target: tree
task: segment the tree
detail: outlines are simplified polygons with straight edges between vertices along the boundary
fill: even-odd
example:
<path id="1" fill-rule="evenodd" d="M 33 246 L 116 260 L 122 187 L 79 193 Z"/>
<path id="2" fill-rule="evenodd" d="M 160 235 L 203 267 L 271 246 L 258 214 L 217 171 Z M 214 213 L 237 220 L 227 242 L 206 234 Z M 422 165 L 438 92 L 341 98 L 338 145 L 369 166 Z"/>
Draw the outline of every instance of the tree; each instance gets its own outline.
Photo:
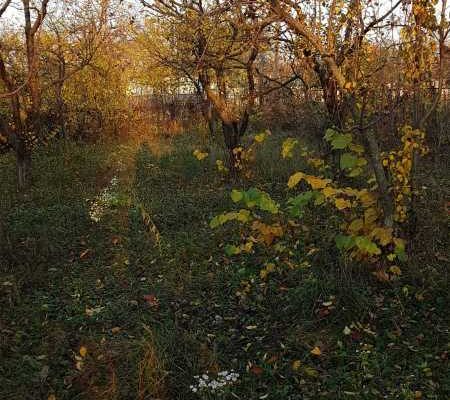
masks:
<path id="1" fill-rule="evenodd" d="M 22 0 L 24 23 L 24 42 L 26 65 L 26 73 L 25 82 L 19 83 L 11 72 L 12 66 L 7 64 L 4 43 L 0 42 L 0 78 L 8 93 L 2 96 L 9 98 L 12 117 L 12 124 L 2 121 L 1 129 L 5 131 L 8 142 L 15 152 L 17 161 L 17 177 L 19 190 L 25 188 L 29 182 L 31 169 L 31 151 L 33 142 L 40 132 L 41 90 L 39 72 L 39 59 L 38 34 L 47 12 L 48 0 L 41 0 L 38 7 L 31 5 L 29 0 Z M 0 8 L 0 18 L 12 2 L 7 0 Z M 21 93 L 26 87 L 26 94 Z"/>
<path id="2" fill-rule="evenodd" d="M 389 114 L 389 107 L 395 108 L 395 103 L 389 105 L 380 100 L 380 94 L 387 85 L 392 85 L 392 81 L 379 81 L 378 71 L 383 70 L 387 64 L 389 58 L 383 57 L 377 60 L 370 53 L 379 53 L 390 46 L 397 46 L 395 42 L 388 43 L 385 39 L 386 27 L 396 27 L 396 14 L 403 2 L 398 0 L 385 10 L 369 1 L 353 0 L 342 2 L 335 1 L 306 3 L 287 0 L 272 0 L 264 2 L 271 11 L 297 38 L 297 46 L 303 46 L 303 55 L 311 59 L 323 92 L 324 101 L 333 125 L 341 131 L 355 133 L 364 146 L 377 182 L 386 226 L 393 226 L 395 214 L 395 206 L 389 174 L 382 164 L 381 136 L 373 129 L 380 119 Z M 419 3 L 422 16 L 434 10 L 433 4 L 428 0 L 411 2 L 412 10 L 417 9 Z M 405 6 L 405 14 L 409 7 Z"/>
<path id="3" fill-rule="evenodd" d="M 48 16 L 42 41 L 42 58 L 46 65 L 47 85 L 52 87 L 54 93 L 56 113 L 61 138 L 66 135 L 66 119 L 67 107 L 64 95 L 66 82 L 72 77 L 87 67 L 94 65 L 96 56 L 107 43 L 111 35 L 111 31 L 108 27 L 108 11 L 110 7 L 110 0 L 99 0 L 101 1 L 78 2 L 72 3 L 64 2 Z"/>
<path id="4" fill-rule="evenodd" d="M 236 166 L 239 156 L 235 149 L 239 146 L 241 138 L 245 133 L 258 96 L 256 82 L 256 60 L 267 48 L 267 32 L 273 19 L 264 14 L 264 8 L 258 8 L 248 2 L 233 2 L 223 1 L 209 2 L 205 1 L 182 3 L 175 1 L 141 2 L 157 16 L 164 20 L 167 37 L 169 53 L 158 52 L 158 57 L 166 66 L 176 69 L 188 78 L 204 101 L 204 115 L 210 119 L 210 106 L 221 121 L 224 140 L 228 153 L 228 163 L 232 174 L 236 175 Z"/>

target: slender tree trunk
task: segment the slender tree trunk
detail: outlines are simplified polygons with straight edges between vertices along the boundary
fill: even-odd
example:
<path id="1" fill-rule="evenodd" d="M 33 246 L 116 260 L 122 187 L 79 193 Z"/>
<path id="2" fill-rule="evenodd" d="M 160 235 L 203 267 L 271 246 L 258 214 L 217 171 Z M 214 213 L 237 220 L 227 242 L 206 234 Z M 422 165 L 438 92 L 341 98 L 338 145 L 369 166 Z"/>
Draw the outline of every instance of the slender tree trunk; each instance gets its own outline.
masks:
<path id="1" fill-rule="evenodd" d="M 31 153 L 28 148 L 23 138 L 18 138 L 18 146 L 16 150 L 17 179 L 18 190 L 22 191 L 28 187 L 30 183 L 31 179 Z"/>
<path id="2" fill-rule="evenodd" d="M 377 182 L 380 195 L 381 204 L 384 216 L 384 225 L 388 227 L 393 227 L 394 209 L 394 202 L 387 177 L 386 176 L 381 160 L 381 156 L 378 143 L 374 133 L 371 129 L 367 129 L 361 132 L 364 141 L 369 155 L 371 165 Z"/>

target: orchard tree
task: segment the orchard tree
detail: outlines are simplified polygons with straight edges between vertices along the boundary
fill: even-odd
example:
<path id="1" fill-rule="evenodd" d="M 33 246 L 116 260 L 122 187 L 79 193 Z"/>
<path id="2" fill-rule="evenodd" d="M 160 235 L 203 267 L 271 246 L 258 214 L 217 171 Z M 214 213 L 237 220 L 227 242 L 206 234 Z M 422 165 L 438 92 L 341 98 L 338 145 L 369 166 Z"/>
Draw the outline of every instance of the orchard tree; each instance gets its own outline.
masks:
<path id="1" fill-rule="evenodd" d="M 109 19 L 108 14 L 110 7 L 110 0 L 98 0 L 100 1 L 61 2 L 48 16 L 42 38 L 42 60 L 46 66 L 44 73 L 50 90 L 47 97 L 54 98 L 57 121 L 61 138 L 66 135 L 67 126 L 67 106 L 65 96 L 65 88 L 67 81 L 79 73 L 85 68 L 94 67 L 97 54 L 107 45 L 112 33 L 108 26 Z"/>
<path id="2" fill-rule="evenodd" d="M 23 189 L 29 183 L 31 168 L 31 153 L 33 143 L 40 134 L 41 126 L 41 102 L 42 96 L 39 72 L 40 68 L 39 57 L 39 43 L 38 38 L 40 29 L 47 14 L 48 0 L 43 0 L 31 3 L 30 0 L 22 0 L 22 10 L 24 21 L 23 27 L 24 32 L 22 45 L 25 51 L 26 74 L 18 79 L 12 72 L 15 67 L 8 62 L 14 59 L 5 52 L 5 45 L 0 39 L 0 78 L 7 93 L 3 93 L 1 97 L 9 99 L 11 116 L 11 123 L 3 120 L 0 127 L 5 133 L 8 143 L 14 150 L 17 162 L 17 177 L 19 189 Z M 11 4 L 11 0 L 5 0 L 0 9 L 0 19 Z"/>
<path id="3" fill-rule="evenodd" d="M 410 198 L 411 188 L 411 169 L 409 161 L 411 150 L 398 150 L 407 157 L 403 159 L 406 167 L 390 169 L 382 150 L 390 152 L 392 148 L 382 149 L 382 135 L 375 129 L 379 121 L 393 112 L 398 104 L 380 100 L 380 93 L 387 87 L 391 87 L 395 82 L 385 79 L 390 75 L 386 72 L 392 60 L 392 54 L 399 58 L 398 47 L 403 43 L 395 43 L 400 31 L 399 13 L 413 15 L 402 22 L 405 26 L 404 31 L 412 30 L 409 36 L 399 36 L 414 58 L 421 58 L 417 67 L 421 75 L 415 78 L 423 83 L 425 67 L 423 58 L 426 29 L 431 27 L 435 12 L 435 3 L 431 0 L 413 0 L 409 5 L 400 0 L 382 8 L 380 4 L 362 0 L 314 2 L 300 2 L 288 0 L 263 1 L 279 21 L 283 23 L 296 39 L 295 45 L 304 51 L 296 51 L 303 58 L 309 58 L 319 81 L 332 126 L 339 131 L 339 140 L 354 134 L 356 140 L 363 145 L 376 181 L 384 216 L 384 221 L 387 226 L 393 226 L 394 220 L 401 221 L 405 219 L 406 210 L 403 199 L 406 193 Z M 396 193 L 395 186 L 399 184 L 396 180 L 400 174 L 400 187 L 406 187 L 405 193 Z M 402 128 L 403 136 L 407 142 L 414 139 L 404 134 L 405 129 L 396 125 L 395 129 Z M 445 22 L 440 22 L 439 35 L 442 39 Z M 404 101 L 406 97 L 403 90 L 397 100 Z M 413 51 L 414 47 L 422 46 L 422 52 Z M 339 150 L 347 147 L 341 143 L 336 145 Z M 407 44 L 411 38 L 416 38 L 413 45 Z M 388 52 L 389 47 L 397 48 L 392 52 Z M 418 123 L 417 127 L 423 129 L 423 123 Z M 392 34 L 393 39 L 389 40 L 388 33 Z M 382 69 L 385 73 L 384 77 L 379 73 Z M 435 54 L 429 53 L 431 61 Z M 406 75 L 410 66 L 405 66 Z M 445 15 L 440 20 L 445 21 Z"/>
<path id="4" fill-rule="evenodd" d="M 188 78 L 202 97 L 205 105 L 204 114 L 207 118 L 211 118 L 208 107 L 212 108 L 221 122 L 224 140 L 228 153 L 229 168 L 235 176 L 239 155 L 235 150 L 240 144 L 241 139 L 247 130 L 250 117 L 254 109 L 258 95 L 256 82 L 257 74 L 256 66 L 258 57 L 267 49 L 268 38 L 267 34 L 273 18 L 266 15 L 264 7 L 257 7 L 251 2 L 214 1 L 182 2 L 174 1 L 141 2 L 164 22 L 169 52 L 157 54 L 164 65 L 175 69 Z"/>

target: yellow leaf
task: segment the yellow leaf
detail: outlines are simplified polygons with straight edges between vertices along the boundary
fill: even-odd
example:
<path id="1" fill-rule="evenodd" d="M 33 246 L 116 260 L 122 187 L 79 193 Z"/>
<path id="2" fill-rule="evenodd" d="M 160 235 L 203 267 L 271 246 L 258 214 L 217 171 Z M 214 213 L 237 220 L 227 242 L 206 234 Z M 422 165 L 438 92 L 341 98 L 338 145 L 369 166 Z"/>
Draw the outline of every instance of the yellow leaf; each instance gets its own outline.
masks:
<path id="1" fill-rule="evenodd" d="M 400 268 L 396 265 L 389 267 L 389 270 L 392 274 L 397 275 L 399 276 L 402 273 Z"/>
<path id="2" fill-rule="evenodd" d="M 294 147 L 298 144 L 298 141 L 297 140 L 292 138 L 289 138 L 285 140 L 282 145 L 282 157 L 285 158 L 292 158 L 293 154 L 292 151 Z"/>
<path id="3" fill-rule="evenodd" d="M 319 347 L 315 346 L 317 347 L 315 347 L 311 350 L 311 354 L 315 355 L 316 356 L 320 356 L 322 353 Z"/>
<path id="4" fill-rule="evenodd" d="M 385 246 L 391 243 L 393 230 L 392 228 L 387 228 L 377 227 L 371 232 L 371 236 L 377 239 L 382 246 Z"/>
<path id="5" fill-rule="evenodd" d="M 252 250 L 253 246 L 253 242 L 251 241 L 248 242 L 247 241 L 243 247 L 243 250 L 248 253 Z"/>
<path id="6" fill-rule="evenodd" d="M 397 256 L 393 253 L 391 253 L 387 255 L 387 259 L 390 261 L 393 261 L 396 257 Z"/>
<path id="7" fill-rule="evenodd" d="M 307 163 L 315 168 L 319 168 L 318 169 L 324 166 L 325 164 L 325 163 L 322 159 L 316 158 L 311 158 L 307 160 Z"/>
<path id="8" fill-rule="evenodd" d="M 53 394 L 52 394 L 48 396 L 47 400 L 56 400 L 56 396 Z"/>
<path id="9" fill-rule="evenodd" d="M 200 161 L 207 157 L 208 155 L 208 153 L 204 152 L 199 151 L 201 150 L 196 149 L 193 153 L 194 157 L 195 157 Z"/>
<path id="10" fill-rule="evenodd" d="M 337 190 L 331 187 L 327 186 L 328 187 L 323 188 L 322 192 L 325 197 L 328 198 L 334 196 L 337 192 Z"/>
<path id="11" fill-rule="evenodd" d="M 307 366 L 305 366 L 304 369 L 305 374 L 310 377 L 315 378 L 319 376 L 319 372 L 315 369 L 311 367 Z"/>
<path id="12" fill-rule="evenodd" d="M 331 181 L 328 179 L 323 179 L 318 177 L 310 176 L 306 176 L 305 178 L 307 182 L 311 185 L 312 189 L 316 190 L 317 189 L 322 189 L 326 187 Z"/>
<path id="13" fill-rule="evenodd" d="M 357 196 L 359 194 L 357 190 L 352 188 L 346 187 L 348 188 L 343 189 L 342 192 L 348 196 Z"/>
<path id="14" fill-rule="evenodd" d="M 348 90 L 352 89 L 353 85 L 353 82 L 349 82 L 351 81 L 347 82 L 346 82 L 344 86 L 344 88 Z"/>
<path id="15" fill-rule="evenodd" d="M 374 208 L 372 207 L 365 210 L 364 215 L 365 224 L 368 225 L 370 225 L 376 221 L 378 217 L 378 211 Z"/>
<path id="16" fill-rule="evenodd" d="M 296 371 L 300 368 L 301 364 L 301 361 L 300 360 L 297 360 L 293 361 L 292 365 L 292 369 L 295 371 Z"/>
<path id="17" fill-rule="evenodd" d="M 335 205 L 338 210 L 343 210 L 343 209 L 351 207 L 351 202 L 342 198 L 337 198 L 335 201 Z"/>
<path id="18" fill-rule="evenodd" d="M 81 346 L 79 350 L 79 353 L 83 358 L 86 357 L 87 353 L 87 348 L 85 346 Z"/>
<path id="19" fill-rule="evenodd" d="M 354 219 L 350 224 L 348 230 L 352 233 L 356 233 L 360 231 L 363 227 L 363 220 L 361 219 Z"/>
<path id="20" fill-rule="evenodd" d="M 360 155 L 363 153 L 364 153 L 364 148 L 360 145 L 351 143 L 349 146 L 349 149 L 356 153 Z"/>
<path id="21" fill-rule="evenodd" d="M 301 172 L 294 173 L 296 174 L 291 175 L 288 181 L 288 187 L 291 188 L 295 187 L 305 176 L 305 174 Z"/>
<path id="22" fill-rule="evenodd" d="M 266 270 L 269 272 L 273 272 L 275 269 L 275 264 L 271 263 L 268 263 L 266 266 Z"/>
<path id="23" fill-rule="evenodd" d="M 256 142 L 261 143 L 266 139 L 266 135 L 265 133 L 261 133 L 254 136 L 256 137 L 254 138 Z"/>
<path id="24" fill-rule="evenodd" d="M 268 263 L 265 268 L 260 271 L 260 275 L 261 279 L 266 279 L 266 278 L 269 274 L 275 270 L 275 265 L 272 263 Z"/>
<path id="25" fill-rule="evenodd" d="M 363 190 L 359 192 L 359 200 L 360 200 L 363 207 L 368 207 L 372 205 L 376 202 L 376 199 L 373 194 L 366 190 Z"/>

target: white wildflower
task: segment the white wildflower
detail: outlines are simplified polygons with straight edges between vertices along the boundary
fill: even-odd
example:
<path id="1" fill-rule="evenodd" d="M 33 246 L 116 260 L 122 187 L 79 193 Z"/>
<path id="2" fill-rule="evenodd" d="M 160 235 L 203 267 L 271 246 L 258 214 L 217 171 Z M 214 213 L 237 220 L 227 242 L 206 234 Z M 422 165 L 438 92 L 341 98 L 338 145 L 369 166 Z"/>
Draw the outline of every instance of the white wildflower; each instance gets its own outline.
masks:
<path id="1" fill-rule="evenodd" d="M 225 370 L 217 373 L 216 377 L 209 376 L 208 373 L 194 376 L 196 382 L 189 387 L 193 393 L 201 392 L 205 392 L 216 393 L 216 391 L 219 391 L 228 386 L 232 385 L 236 383 L 239 377 L 239 373 L 232 371 Z"/>

